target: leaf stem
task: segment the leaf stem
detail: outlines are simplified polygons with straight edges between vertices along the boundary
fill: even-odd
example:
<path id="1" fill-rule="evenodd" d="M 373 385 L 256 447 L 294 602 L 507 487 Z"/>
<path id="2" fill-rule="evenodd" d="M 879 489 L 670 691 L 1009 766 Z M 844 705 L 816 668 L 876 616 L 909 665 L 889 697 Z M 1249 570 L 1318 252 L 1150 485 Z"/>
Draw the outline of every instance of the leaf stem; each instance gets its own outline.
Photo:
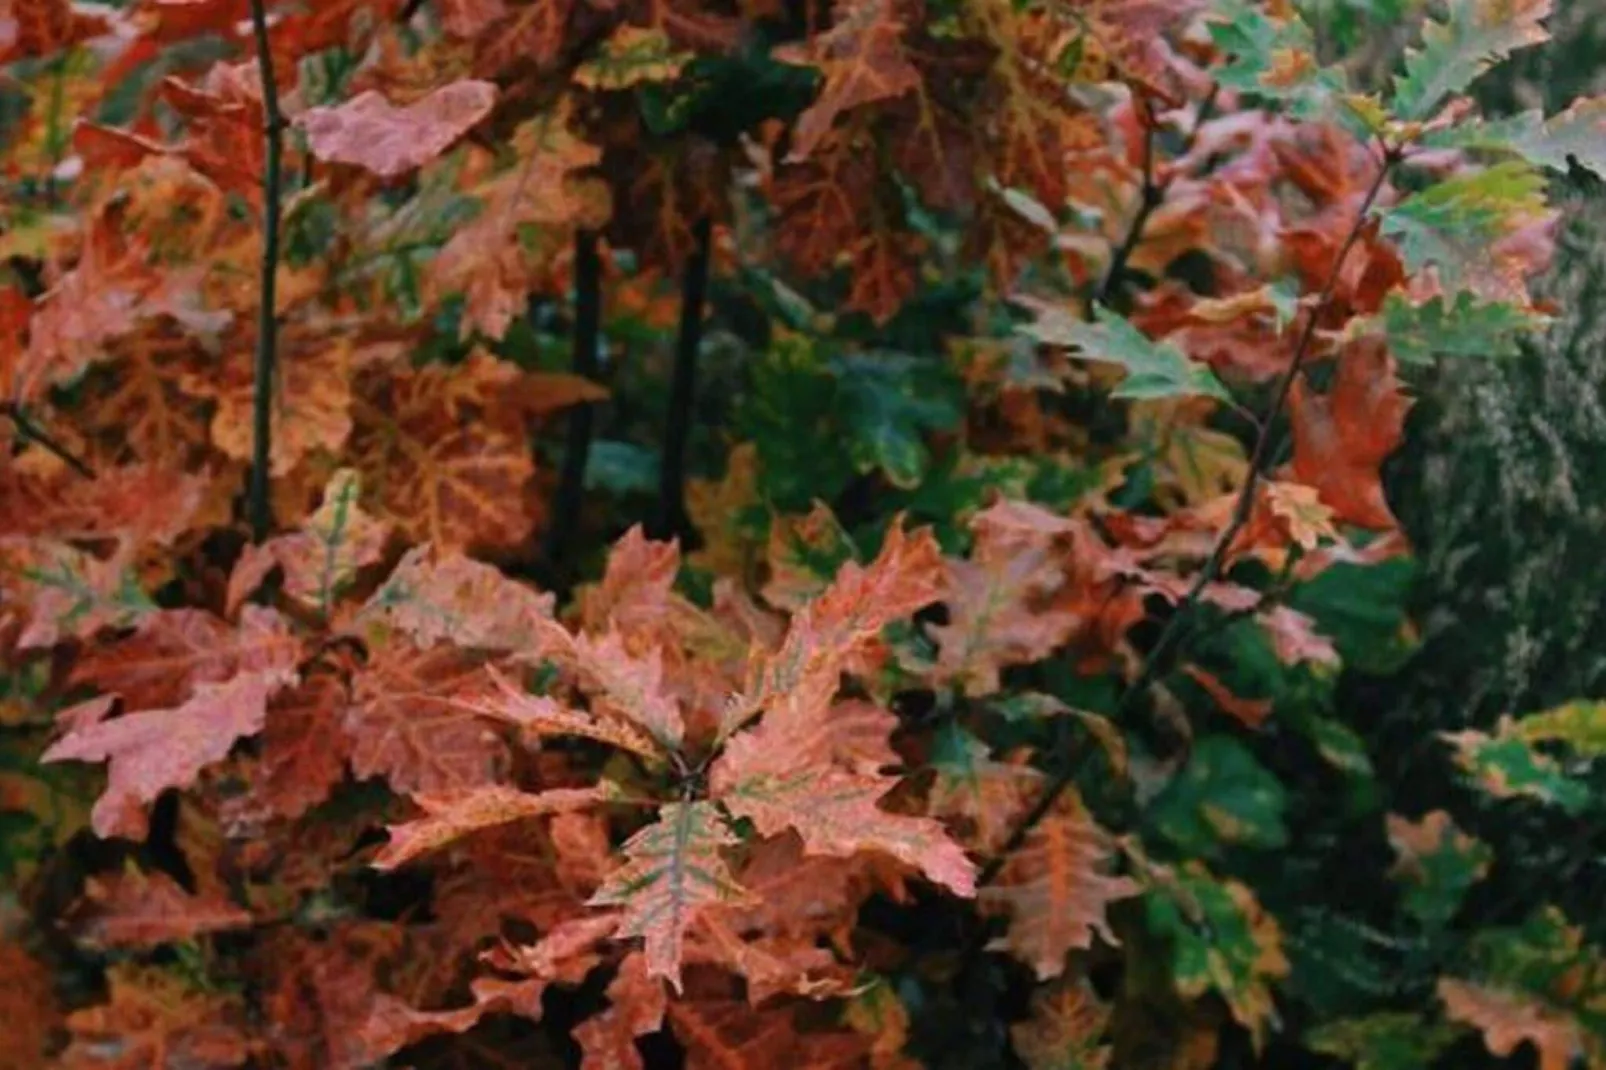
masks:
<path id="1" fill-rule="evenodd" d="M 585 401 L 573 407 L 567 419 L 566 438 L 559 485 L 555 494 L 552 525 L 548 532 L 547 557 L 554 571 L 562 571 L 578 524 L 594 420 L 594 404 Z M 575 375 L 594 380 L 598 372 L 597 345 L 601 327 L 601 272 L 597 232 L 579 228 L 573 238 L 575 305 L 571 344 L 571 369 Z"/>
<path id="2" fill-rule="evenodd" d="M 1130 712 L 1136 701 L 1169 667 L 1170 658 L 1192 628 L 1192 617 L 1207 587 L 1220 575 L 1231 545 L 1251 518 L 1256 493 L 1270 457 L 1275 425 L 1310 354 L 1320 321 L 1331 303 L 1347 257 L 1360 238 L 1389 173 L 1400 158 L 1400 150 L 1385 144 L 1379 169 L 1358 210 L 1356 218 L 1335 257 L 1317 301 L 1311 307 L 1287 368 L 1279 379 L 1271 403 L 1252 452 L 1245 480 L 1226 526 L 1220 531 L 1204 564 L 1165 625 L 1136 679 L 1124 690 L 1111 717 L 1117 721 Z M 1062 770 L 1051 779 L 1037 802 L 1019 822 L 1002 848 L 982 869 L 977 886 L 992 883 L 1011 854 L 1020 847 L 1032 830 L 1049 814 L 1074 777 L 1073 771 Z"/>
<path id="3" fill-rule="evenodd" d="M 1127 272 L 1130 261 L 1154 213 L 1161 205 L 1176 176 L 1174 171 L 1161 180 L 1156 177 L 1155 156 L 1156 124 L 1152 106 L 1146 97 L 1140 94 L 1135 98 L 1144 128 L 1144 139 L 1142 153 L 1142 179 L 1137 210 L 1120 245 L 1116 247 L 1102 282 L 1092 299 L 1093 303 L 1108 306 Z M 1186 156 L 1195 143 L 1201 129 L 1213 113 L 1220 91 L 1220 84 L 1213 82 L 1207 95 L 1201 103 L 1180 155 Z"/>
<path id="4" fill-rule="evenodd" d="M 20 405 L 14 402 L 9 402 L 0 407 L 0 415 L 10 420 L 18 433 L 26 440 L 34 442 L 66 464 L 85 479 L 95 479 L 95 473 L 89 465 L 74 454 L 27 415 Z"/>
<path id="5" fill-rule="evenodd" d="M 248 507 L 254 541 L 265 539 L 272 525 L 269 485 L 270 478 L 272 406 L 277 329 L 276 280 L 279 257 L 280 199 L 284 121 L 280 109 L 267 23 L 266 0 L 250 0 L 251 15 L 263 102 L 265 154 L 263 181 L 263 228 L 257 333 L 254 368 L 253 423 L 253 448 Z"/>
<path id="6" fill-rule="evenodd" d="M 684 269 L 681 311 L 671 388 L 667 427 L 661 461 L 658 509 L 653 525 L 653 534 L 660 539 L 686 534 L 690 527 L 684 501 L 686 454 L 694 418 L 697 362 L 700 348 L 711 261 L 711 219 L 703 216 L 694 226 L 695 248 Z"/>

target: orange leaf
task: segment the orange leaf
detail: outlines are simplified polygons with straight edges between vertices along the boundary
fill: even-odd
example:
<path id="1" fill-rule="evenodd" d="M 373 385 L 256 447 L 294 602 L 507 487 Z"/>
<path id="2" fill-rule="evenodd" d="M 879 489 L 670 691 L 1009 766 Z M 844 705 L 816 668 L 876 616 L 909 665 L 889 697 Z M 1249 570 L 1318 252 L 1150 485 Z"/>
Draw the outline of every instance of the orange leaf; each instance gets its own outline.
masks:
<path id="1" fill-rule="evenodd" d="M 425 648 L 447 640 L 464 649 L 511 652 L 530 645 L 540 622 L 551 618 L 555 597 L 510 579 L 494 567 L 426 543 L 409 551 L 380 588 L 358 612 L 355 623 L 369 622 L 404 633 L 417 645 Z"/>
<path id="2" fill-rule="evenodd" d="M 1293 473 L 1297 479 L 1315 488 L 1337 519 L 1366 528 L 1384 530 L 1397 526 L 1380 482 L 1379 467 L 1400 443 L 1410 401 L 1403 396 L 1391 356 L 1380 340 L 1363 338 L 1345 347 L 1339 357 L 1337 374 L 1331 391 L 1325 395 L 1314 394 L 1302 379 L 1295 382 L 1289 401 L 1294 441 Z"/>
<path id="3" fill-rule="evenodd" d="M 1486 986 L 1444 977 L 1438 984 L 1438 991 L 1448 1017 L 1472 1026 L 1482 1032 L 1488 1051 L 1500 1057 L 1512 1056 L 1523 1042 L 1531 1043 L 1538 1054 L 1538 1070 L 1566 1070 L 1584 1051 L 1583 1035 L 1578 1022 L 1571 1016 L 1547 1006 L 1536 997 L 1517 991 Z"/>
<path id="4" fill-rule="evenodd" d="M 375 858 L 372 864 L 379 869 L 392 869 L 422 854 L 436 850 L 474 831 L 529 818 L 589 807 L 603 797 L 595 789 L 559 789 L 533 794 L 503 785 L 486 785 L 458 791 L 414 794 L 413 799 L 425 812 L 425 818 L 400 825 L 388 826 L 390 841 Z"/>
<path id="5" fill-rule="evenodd" d="M 994 885 L 981 890 L 979 897 L 984 912 L 1011 914 L 1009 929 L 993 946 L 1004 948 L 1032 967 L 1041 981 L 1056 977 L 1064 971 L 1069 950 L 1090 948 L 1095 931 L 1111 944 L 1117 942 L 1105 919 L 1109 902 L 1140 894 L 1141 886 L 1127 877 L 1109 877 L 1103 871 L 1111 853 L 1106 835 L 1093 821 L 1075 792 L 1068 792 L 1054 810 L 1033 829 L 1022 846 L 1009 859 Z"/>
<path id="6" fill-rule="evenodd" d="M 396 107 L 377 92 L 369 90 L 335 107 L 310 107 L 294 120 L 305 132 L 312 155 L 328 161 L 358 165 L 384 178 L 392 178 L 416 169 L 439 156 L 491 111 L 498 95 L 494 84 L 476 80 L 463 80 L 443 86 L 421 100 L 404 107 Z"/>

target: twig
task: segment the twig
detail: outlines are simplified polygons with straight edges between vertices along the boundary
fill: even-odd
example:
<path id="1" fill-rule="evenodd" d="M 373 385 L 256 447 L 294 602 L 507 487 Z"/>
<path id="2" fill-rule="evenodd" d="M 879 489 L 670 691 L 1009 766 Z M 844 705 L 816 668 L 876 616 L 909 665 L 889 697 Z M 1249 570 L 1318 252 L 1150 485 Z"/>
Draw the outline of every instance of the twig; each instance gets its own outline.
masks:
<path id="1" fill-rule="evenodd" d="M 91 467 L 31 419 L 17 402 L 7 402 L 0 406 L 0 415 L 10 420 L 18 433 L 26 440 L 34 442 L 66 464 L 85 479 L 95 479 L 95 473 Z"/>
<path id="2" fill-rule="evenodd" d="M 1146 97 L 1139 95 L 1137 99 L 1144 128 L 1144 139 L 1142 155 L 1142 179 L 1137 210 L 1120 245 L 1116 247 L 1104 279 L 1093 297 L 1093 303 L 1108 306 L 1123 277 L 1150 220 L 1163 201 L 1176 176 L 1174 171 L 1161 180 L 1156 178 L 1155 157 L 1156 123 L 1152 108 Z M 1220 90 L 1220 83 L 1212 83 L 1210 90 L 1201 103 L 1180 155 L 1186 156 L 1196 141 L 1200 131 L 1213 112 Z"/>
<path id="3" fill-rule="evenodd" d="M 1295 346 L 1290 362 L 1280 379 L 1250 458 L 1247 473 L 1228 523 L 1216 538 L 1210 555 L 1171 615 L 1135 680 L 1123 692 L 1111 719 L 1119 720 L 1130 711 L 1135 702 L 1168 669 L 1170 656 L 1192 626 L 1191 617 L 1207 586 L 1218 577 L 1231 546 L 1251 518 L 1256 491 L 1271 453 L 1274 427 L 1309 356 L 1321 318 L 1330 305 L 1346 259 L 1360 237 L 1389 173 L 1400 158 L 1400 150 L 1385 144 L 1378 173 L 1357 211 L 1356 219 L 1340 249 Z M 1010 855 L 1022 845 L 1029 834 L 1050 812 L 1073 778 L 1073 772 L 1063 771 L 1055 775 L 1031 810 L 1023 817 L 998 853 L 982 868 L 977 885 L 987 885 L 996 878 Z"/>
<path id="4" fill-rule="evenodd" d="M 578 522 L 584 491 L 584 479 L 593 429 L 594 413 L 592 403 L 582 403 L 573 407 L 568 417 L 565 447 L 559 485 L 555 493 L 552 525 L 548 532 L 547 559 L 555 572 L 567 563 L 567 556 Z M 597 232 L 580 228 L 574 236 L 574 267 L 575 307 L 571 343 L 571 369 L 576 376 L 595 380 L 598 371 L 597 344 L 601 323 L 601 272 Z"/>
<path id="5" fill-rule="evenodd" d="M 272 406 L 277 323 L 276 300 L 276 277 L 279 257 L 280 193 L 284 121 L 280 109 L 267 23 L 266 0 L 251 0 L 251 13 L 264 110 L 265 165 L 263 179 L 264 208 L 258 322 L 254 368 L 253 427 L 253 452 L 248 504 L 253 537 L 258 543 L 265 539 L 272 525 L 269 485 L 270 474 Z"/>
<path id="6" fill-rule="evenodd" d="M 661 460 L 658 509 L 653 526 L 656 538 L 668 538 L 683 534 L 688 525 L 684 499 L 686 453 L 694 417 L 696 374 L 710 269 L 712 224 L 709 218 L 703 216 L 694 226 L 695 248 L 684 269 L 681 310 L 665 439 Z"/>

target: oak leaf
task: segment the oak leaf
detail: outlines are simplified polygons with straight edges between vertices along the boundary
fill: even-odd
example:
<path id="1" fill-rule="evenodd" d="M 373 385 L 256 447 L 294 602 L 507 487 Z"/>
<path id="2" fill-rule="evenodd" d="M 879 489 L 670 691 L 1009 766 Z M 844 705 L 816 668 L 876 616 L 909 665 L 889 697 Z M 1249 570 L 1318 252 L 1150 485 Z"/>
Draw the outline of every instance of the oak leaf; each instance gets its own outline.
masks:
<path id="1" fill-rule="evenodd" d="M 457 553 L 426 544 L 411 549 L 357 614 L 354 623 L 395 629 L 424 649 L 447 639 L 462 649 L 510 652 L 533 646 L 540 622 L 552 617 L 555 600 L 551 593 L 540 593 L 507 577 L 500 570 Z"/>
<path id="2" fill-rule="evenodd" d="M 738 842 L 713 803 L 702 801 L 667 804 L 655 821 L 634 834 L 621 848 L 627 862 L 612 873 L 588 902 L 593 906 L 617 906 L 623 910 L 618 934 L 623 937 L 643 937 L 646 968 L 650 976 L 664 978 L 680 991 L 682 950 L 687 930 L 702 911 L 714 905 L 738 905 L 751 901 L 751 894 L 736 883 L 720 852 Z"/>
<path id="3" fill-rule="evenodd" d="M 894 99 L 921 86 L 920 72 L 906 57 L 901 39 L 905 28 L 893 0 L 837 0 L 833 7 L 833 28 L 813 38 L 805 49 L 794 48 L 777 54 L 787 61 L 819 65 L 825 79 L 817 100 L 799 116 L 792 131 L 791 162 L 809 158 L 843 113 L 877 102 Z"/>
<path id="4" fill-rule="evenodd" d="M 589 807 L 603 798 L 598 791 L 590 789 L 556 789 L 534 794 L 495 784 L 449 792 L 415 793 L 412 800 L 425 811 L 425 817 L 404 824 L 388 826 L 390 841 L 374 859 L 373 866 L 382 869 L 391 869 L 425 853 L 433 851 L 477 830 L 540 816 Z"/>
<path id="5" fill-rule="evenodd" d="M 223 683 L 198 683 L 189 699 L 174 708 L 146 710 L 73 728 L 41 757 L 44 762 L 71 760 L 109 762 L 107 789 L 94 807 L 92 823 L 97 835 L 142 838 L 147 828 L 145 808 L 166 789 L 189 786 L 204 768 L 225 758 L 238 739 L 256 734 L 263 728 L 269 698 L 295 681 L 295 672 L 281 668 L 242 672 Z"/>
<path id="6" fill-rule="evenodd" d="M 1103 872 L 1111 855 L 1110 843 L 1073 791 L 1032 829 L 1024 843 L 1009 857 L 996 882 L 978 893 L 983 911 L 1010 914 L 1009 931 L 992 946 L 1006 949 L 1033 968 L 1040 981 L 1057 977 L 1065 971 L 1067 954 L 1073 949 L 1091 947 L 1094 932 L 1111 944 L 1118 943 L 1105 917 L 1110 902 L 1138 895 L 1142 888 L 1128 877 L 1112 877 Z"/>
<path id="7" fill-rule="evenodd" d="M 1481 1032 L 1488 1050 L 1496 1056 L 1512 1056 L 1523 1042 L 1531 1044 L 1537 1053 L 1539 1070 L 1565 1070 L 1585 1052 L 1583 1032 L 1578 1021 L 1571 1015 L 1550 1007 L 1535 997 L 1522 992 L 1443 977 L 1438 983 L 1438 993 L 1448 1017 L 1472 1026 Z"/>
<path id="8" fill-rule="evenodd" d="M 414 170 L 444 153 L 464 134 L 492 111 L 498 91 L 493 83 L 468 79 L 446 85 L 410 105 L 397 108 L 376 91 L 368 91 L 335 107 L 312 107 L 297 117 L 296 124 L 305 132 L 312 154 L 321 159 L 360 166 L 386 179 Z"/>
<path id="9" fill-rule="evenodd" d="M 61 1057 L 63 1066 L 103 1068 L 107 1070 L 146 1070 L 158 1066 L 200 1066 L 222 1068 L 244 1065 L 259 1047 L 246 1031 L 246 1013 L 237 995 L 197 989 L 171 970 L 125 962 L 112 965 L 107 972 L 107 1001 L 72 1013 L 66 1018 L 71 1042 Z"/>
<path id="10" fill-rule="evenodd" d="M 204 933 L 249 927 L 253 921 L 250 913 L 236 905 L 206 893 L 191 896 L 173 878 L 159 871 L 146 873 L 130 870 L 103 877 L 89 877 L 83 898 L 71 911 L 69 920 L 78 938 L 100 948 L 139 947 L 191 940 Z"/>
<path id="11" fill-rule="evenodd" d="M 1100 1001 L 1085 979 L 1064 978 L 1051 986 L 1041 988 L 1033 995 L 1030 1018 L 1012 1026 L 1010 1032 L 1015 1052 L 1030 1070 L 1103 1070 L 1108 1067 L 1113 1053 L 1109 1046 L 1099 1042 L 1111 1019 L 1112 1010 Z"/>
<path id="12" fill-rule="evenodd" d="M 1394 373 L 1394 362 L 1380 341 L 1368 339 L 1352 343 L 1341 352 L 1332 389 L 1328 394 L 1315 394 L 1303 379 L 1295 381 L 1289 400 L 1294 442 L 1293 474 L 1300 482 L 1315 488 L 1336 519 L 1370 529 L 1387 530 L 1397 525 L 1380 482 L 1379 467 L 1401 441 L 1409 403 Z"/>

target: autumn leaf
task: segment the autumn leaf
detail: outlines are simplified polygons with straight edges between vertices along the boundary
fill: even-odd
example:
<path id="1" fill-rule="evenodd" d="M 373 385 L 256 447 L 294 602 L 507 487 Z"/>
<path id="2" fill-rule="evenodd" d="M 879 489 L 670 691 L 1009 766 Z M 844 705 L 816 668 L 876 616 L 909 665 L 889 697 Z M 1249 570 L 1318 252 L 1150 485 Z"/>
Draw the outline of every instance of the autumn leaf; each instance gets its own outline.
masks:
<path id="1" fill-rule="evenodd" d="M 750 901 L 750 893 L 736 884 L 720 852 L 738 842 L 713 804 L 704 801 L 666 804 L 654 822 L 634 834 L 621 848 L 626 864 L 609 874 L 604 884 L 588 902 L 593 906 L 617 906 L 623 910 L 619 936 L 644 938 L 646 969 L 650 976 L 663 978 L 680 991 L 682 949 L 687 931 L 701 911 L 715 905 L 739 905 Z"/>
<path id="2" fill-rule="evenodd" d="M 401 825 L 388 826 L 390 841 L 374 859 L 373 866 L 382 869 L 392 869 L 422 854 L 436 850 L 475 831 L 529 818 L 589 807 L 603 798 L 597 791 L 586 789 L 559 789 L 533 794 L 502 785 L 487 785 L 451 792 L 413 794 L 413 801 L 424 810 L 426 817 Z"/>
<path id="3" fill-rule="evenodd" d="M 783 52 L 780 57 L 790 62 L 818 65 L 825 79 L 818 98 L 798 119 L 793 130 L 790 161 L 806 160 L 827 136 L 840 115 L 865 105 L 896 98 L 919 87 L 921 79 L 918 71 L 905 56 L 901 39 L 904 27 L 891 0 L 840 0 L 833 6 L 833 28 L 815 38 L 806 49 Z"/>
<path id="4" fill-rule="evenodd" d="M 382 776 L 396 792 L 429 793 L 473 787 L 496 779 L 508 760 L 507 747 L 474 707 L 488 692 L 479 664 L 449 644 L 420 650 L 400 638 L 377 650 L 354 679 L 352 700 L 345 713 L 344 728 L 352 742 L 351 765 L 358 778 Z"/>
<path id="5" fill-rule="evenodd" d="M 510 652 L 533 645 L 539 622 L 552 617 L 554 598 L 508 578 L 500 570 L 457 553 L 425 544 L 408 551 L 383 584 L 356 614 L 355 623 L 394 629 L 405 634 L 422 649 L 447 640 L 464 649 Z"/>
<path id="6" fill-rule="evenodd" d="M 1452 920 L 1468 890 L 1485 875 L 1493 860 L 1493 853 L 1486 845 L 1458 828 L 1446 810 L 1434 810 L 1415 821 L 1391 813 L 1386 816 L 1387 837 L 1397 856 L 1389 875 L 1404 886 L 1403 904 L 1408 911 L 1428 924 L 1445 925 Z"/>
<path id="7" fill-rule="evenodd" d="M 1263 1043 L 1266 1028 L 1275 1015 L 1271 985 L 1288 974 L 1291 966 L 1282 948 L 1282 934 L 1276 919 L 1263 908 L 1248 886 L 1234 880 L 1216 878 L 1195 862 L 1171 874 L 1145 894 L 1145 905 L 1150 927 L 1157 934 L 1172 940 L 1171 965 L 1178 993 L 1193 999 L 1213 990 L 1224 999 L 1235 1020 L 1249 1031 L 1257 1046 Z"/>
<path id="8" fill-rule="evenodd" d="M 279 669 L 241 672 L 223 683 L 198 683 L 189 699 L 173 708 L 146 710 L 72 728 L 44 754 L 41 761 L 108 761 L 108 786 L 93 810 L 93 828 L 102 837 L 142 838 L 147 826 L 145 808 L 166 789 L 191 785 L 204 768 L 225 758 L 237 740 L 262 730 L 269 698 L 295 681 L 294 671 Z"/>
<path id="9" fill-rule="evenodd" d="M 512 725 L 537 738 L 566 736 L 592 739 L 635 754 L 652 762 L 662 761 L 664 753 L 659 743 L 644 727 L 633 719 L 604 708 L 592 711 L 573 708 L 545 695 L 531 695 L 517 687 L 493 667 L 487 671 L 495 690 L 484 698 L 471 703 L 469 707 L 485 717 Z"/>
<path id="10" fill-rule="evenodd" d="M 1032 996 L 1031 1017 L 1012 1026 L 1010 1032 L 1015 1052 L 1030 1070 L 1102 1070 L 1109 1066 L 1112 1052 L 1108 1045 L 1099 1043 L 1111 1017 L 1111 1009 L 1102 1003 L 1085 980 L 1065 978 L 1050 986 L 1041 988 Z"/>
<path id="11" fill-rule="evenodd" d="M 245 1065 L 257 1048 L 246 1029 L 247 1017 L 239 996 L 196 988 L 174 970 L 122 961 L 108 969 L 106 1001 L 73 1012 L 66 1020 L 71 1040 L 62 1058 L 65 1065 L 113 1067 L 123 1070 L 164 1065 L 191 1065 L 224 1068 Z M 117 1052 L 115 1063 L 101 1057 L 108 1049 Z"/>
<path id="12" fill-rule="evenodd" d="M 994 884 L 982 889 L 978 897 L 984 911 L 1010 915 L 1008 932 L 990 947 L 1006 950 L 1033 968 L 1040 981 L 1058 977 L 1064 972 L 1069 951 L 1090 948 L 1096 932 L 1110 944 L 1118 943 L 1105 917 L 1110 902 L 1138 895 L 1142 887 L 1127 877 L 1113 877 L 1104 872 L 1112 855 L 1108 840 L 1073 791 L 1028 833 L 1026 841 L 1009 857 Z"/>
<path id="13" fill-rule="evenodd" d="M 1383 531 L 1396 525 L 1380 482 L 1379 467 L 1400 443 L 1410 402 L 1403 395 L 1387 350 L 1374 340 L 1349 345 L 1340 354 L 1337 373 L 1329 394 L 1315 394 L 1303 379 L 1296 381 L 1289 398 L 1294 441 L 1293 474 L 1302 483 L 1315 489 L 1336 520 Z"/>
<path id="14" fill-rule="evenodd" d="M 286 596 L 328 617 L 339 595 L 352 583 L 360 569 L 379 560 L 389 536 L 388 526 L 365 513 L 360 505 L 360 477 L 355 470 L 343 469 L 333 475 L 326 486 L 320 506 L 295 533 L 280 536 L 246 551 L 230 581 L 232 604 L 256 587 L 273 566 L 283 567 Z"/>
<path id="15" fill-rule="evenodd" d="M 201 934 L 250 927 L 252 914 L 232 903 L 204 894 L 190 895 L 165 873 L 128 870 L 106 877 L 89 877 L 83 898 L 70 912 L 69 922 L 79 938 L 98 948 L 143 947 L 192 940 Z"/>
<path id="16" fill-rule="evenodd" d="M 711 792 L 734 814 L 751 820 L 762 835 L 776 835 L 790 828 L 799 833 L 808 853 L 846 858 L 863 850 L 883 851 L 964 897 L 974 894 L 976 868 L 935 820 L 889 813 L 875 805 L 894 785 L 896 780 L 810 763 L 807 755 L 795 747 L 776 746 L 782 741 L 772 734 L 748 732 L 731 739 L 710 773 Z"/>
<path id="17" fill-rule="evenodd" d="M 305 132 L 311 152 L 320 159 L 360 166 L 384 178 L 393 178 L 419 167 L 441 155 L 465 133 L 490 113 L 498 94 L 493 83 L 465 79 L 441 87 L 425 98 L 403 107 L 395 107 L 378 92 L 367 91 L 335 107 L 311 107 L 296 118 L 296 124 Z"/>
<path id="18" fill-rule="evenodd" d="M 1510 1056 L 1526 1041 L 1537 1051 L 1539 1070 L 1567 1070 L 1575 1058 L 1584 1055 L 1584 1041 L 1580 1024 L 1570 1015 L 1550 1007 L 1531 995 L 1497 987 L 1491 987 L 1451 978 L 1442 978 L 1438 983 L 1438 993 L 1448 1018 L 1470 1025 L 1481 1032 L 1488 1050 L 1498 1056 Z"/>
<path id="19" fill-rule="evenodd" d="M 1395 113 L 1405 120 L 1428 119 L 1445 97 L 1460 92 L 1480 74 L 1515 50 L 1543 43 L 1551 37 L 1541 22 L 1552 13 L 1552 0 L 1448 0 L 1446 21 L 1429 20 L 1424 28 L 1421 48 L 1407 52 L 1403 72 L 1395 82 L 1392 104 Z"/>

